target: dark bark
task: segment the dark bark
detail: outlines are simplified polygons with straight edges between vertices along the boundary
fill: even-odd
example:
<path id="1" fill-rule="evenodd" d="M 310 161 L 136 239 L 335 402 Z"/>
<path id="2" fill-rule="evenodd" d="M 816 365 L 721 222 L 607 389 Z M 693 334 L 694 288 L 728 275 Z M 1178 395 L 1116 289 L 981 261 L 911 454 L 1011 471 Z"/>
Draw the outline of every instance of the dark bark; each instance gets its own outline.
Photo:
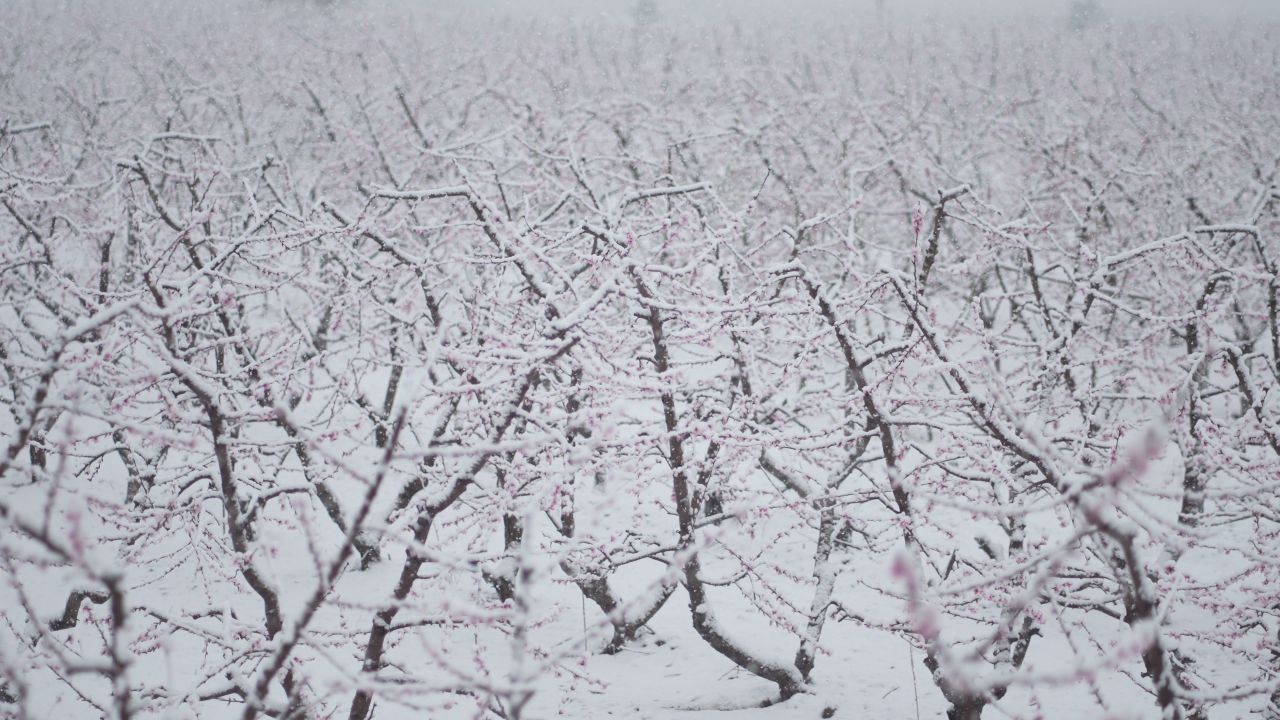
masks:
<path id="1" fill-rule="evenodd" d="M 686 464 L 683 438 L 679 431 L 679 424 L 674 393 L 669 390 L 662 390 L 660 397 L 667 437 L 667 461 L 672 470 L 672 478 L 679 532 L 677 556 L 686 556 L 682 571 L 694 629 L 709 646 L 741 668 L 775 684 L 783 698 L 791 697 L 800 691 L 803 681 L 796 669 L 763 662 L 739 646 L 723 633 L 714 618 L 706 588 L 701 579 L 699 556 L 691 550 L 695 541 L 697 488 L 691 487 Z M 646 316 L 652 337 L 655 368 L 660 376 L 670 372 L 669 354 L 662 317 L 657 307 L 650 307 Z M 653 298 L 647 287 L 637 278 L 636 284 L 641 296 L 647 299 Z M 713 453 L 716 446 L 713 442 L 708 454 Z"/>

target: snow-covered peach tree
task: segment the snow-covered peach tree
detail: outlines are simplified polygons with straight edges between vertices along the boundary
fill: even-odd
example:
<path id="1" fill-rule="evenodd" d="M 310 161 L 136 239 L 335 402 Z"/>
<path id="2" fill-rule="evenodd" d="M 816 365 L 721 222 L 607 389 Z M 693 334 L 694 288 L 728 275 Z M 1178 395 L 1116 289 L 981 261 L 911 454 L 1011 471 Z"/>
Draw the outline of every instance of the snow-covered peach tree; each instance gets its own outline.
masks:
<path id="1" fill-rule="evenodd" d="M 596 717 L 611 709 L 666 718 L 715 690 L 670 680 L 648 657 L 731 688 L 707 708 L 763 706 L 762 716 L 1001 717 L 1280 717 L 1280 246 L 1280 71 L 1273 23 L 1233 26 L 1128 21 L 1076 35 L 1036 19 L 937 20 L 863 16 L 775 22 L 672 21 L 657 10 L 569 20 L 433 11 L 391 3 L 106 5 L 70 1 L 0 6 L 0 715 L 16 717 Z M 907 662 L 890 679 L 885 657 Z"/>

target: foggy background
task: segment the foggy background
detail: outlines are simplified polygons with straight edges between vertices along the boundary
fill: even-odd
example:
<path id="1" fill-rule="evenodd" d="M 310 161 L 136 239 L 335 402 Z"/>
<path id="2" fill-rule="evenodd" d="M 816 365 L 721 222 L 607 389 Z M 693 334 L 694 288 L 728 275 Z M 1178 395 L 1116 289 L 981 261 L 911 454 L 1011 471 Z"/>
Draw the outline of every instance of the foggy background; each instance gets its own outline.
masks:
<path id="1" fill-rule="evenodd" d="M 875 14 L 878 0 L 652 0 L 652 4 L 666 17 L 727 15 L 734 16 L 782 16 L 817 13 L 851 16 Z M 1118 18 L 1156 17 L 1176 15 L 1186 15 L 1224 19 L 1265 17 L 1280 18 L 1280 0 L 1097 0 L 1103 12 Z M 978 16 L 983 15 L 1049 15 L 1066 16 L 1072 0 L 883 0 L 884 11 L 890 16 L 925 14 Z M 631 13 L 637 5 L 636 0 L 475 0 L 471 3 L 452 0 L 428 0 L 423 4 L 442 9 L 493 9 L 513 13 L 540 13 L 551 12 L 578 15 Z"/>

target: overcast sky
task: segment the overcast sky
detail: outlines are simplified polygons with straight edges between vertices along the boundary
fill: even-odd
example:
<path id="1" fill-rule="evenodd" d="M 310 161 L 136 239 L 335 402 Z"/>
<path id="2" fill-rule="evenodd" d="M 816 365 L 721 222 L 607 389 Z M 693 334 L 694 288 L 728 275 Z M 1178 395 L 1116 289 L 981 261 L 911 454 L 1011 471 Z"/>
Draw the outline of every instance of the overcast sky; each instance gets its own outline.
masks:
<path id="1" fill-rule="evenodd" d="M 816 12 L 849 14 L 874 12 L 876 0 L 655 0 L 661 12 L 667 16 L 724 14 L 737 15 L 790 15 Z M 1280 19 L 1280 0 L 1097 0 L 1106 12 L 1117 17 L 1175 15 L 1189 14 L 1227 19 L 1243 17 Z M 993 13 L 1042 14 L 1065 15 L 1071 0 L 885 0 L 885 5 L 892 13 L 913 13 L 924 11 L 969 15 Z M 471 0 L 467 6 L 485 5 L 516 13 L 549 11 L 577 15 L 628 13 L 638 0 Z M 440 6 L 458 6 L 457 0 L 433 0 Z"/>

